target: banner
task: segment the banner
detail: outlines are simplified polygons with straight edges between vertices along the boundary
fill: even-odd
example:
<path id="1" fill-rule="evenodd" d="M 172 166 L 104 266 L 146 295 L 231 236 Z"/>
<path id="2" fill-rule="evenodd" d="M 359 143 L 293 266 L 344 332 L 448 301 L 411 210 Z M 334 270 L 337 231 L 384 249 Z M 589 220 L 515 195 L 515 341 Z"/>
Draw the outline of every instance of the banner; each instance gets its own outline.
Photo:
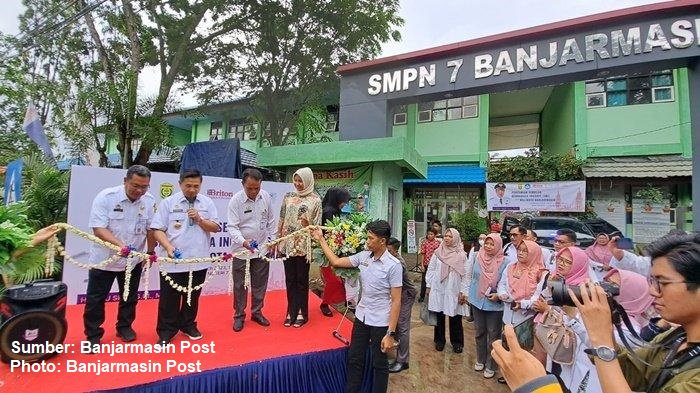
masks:
<path id="1" fill-rule="evenodd" d="M 71 170 L 70 188 L 68 206 L 68 223 L 88 233 L 92 233 L 92 229 L 88 227 L 90 210 L 94 198 L 102 189 L 122 184 L 126 171 L 122 169 L 113 169 L 83 166 L 73 166 Z M 204 176 L 200 192 L 213 200 L 216 206 L 222 231 L 211 236 L 210 243 L 210 256 L 221 255 L 225 252 L 231 252 L 230 241 L 227 228 L 227 208 L 230 198 L 242 188 L 241 180 L 237 179 Z M 68 305 L 84 302 L 87 285 L 88 270 L 76 266 L 66 261 L 63 271 L 63 280 L 68 286 Z M 179 175 L 174 173 L 166 173 L 152 172 L 150 191 L 158 205 L 162 199 L 180 191 L 178 183 Z M 227 293 L 229 285 L 230 264 L 216 264 L 207 273 L 214 276 L 203 288 L 203 295 Z M 66 240 L 66 252 L 80 262 L 87 263 L 91 242 L 69 233 Z M 284 194 L 294 189 L 291 183 L 279 183 L 264 181 L 261 188 L 271 194 L 273 213 L 279 214 Z M 282 262 L 273 262 L 270 267 L 268 290 L 285 289 L 284 269 Z M 159 289 L 159 273 L 156 265 L 150 272 L 148 291 Z M 110 301 L 118 301 L 118 290 L 115 282 L 109 298 Z M 141 285 L 139 295 L 142 299 L 143 281 Z"/>
<path id="2" fill-rule="evenodd" d="M 606 186 L 594 185 L 590 191 L 591 198 L 587 202 L 593 208 L 597 216 L 605 220 L 619 229 L 626 237 L 626 208 L 624 186 L 623 184 L 613 184 Z"/>
<path id="3" fill-rule="evenodd" d="M 415 220 L 407 220 L 407 253 L 417 253 L 416 235 Z"/>
<path id="4" fill-rule="evenodd" d="M 22 159 L 17 159 L 7 164 L 5 175 L 4 190 L 4 196 L 3 196 L 5 205 L 17 202 L 21 200 L 22 182 L 22 175 L 23 163 Z"/>
<path id="5" fill-rule="evenodd" d="M 513 183 L 486 183 L 487 211 L 538 212 L 583 212 L 585 208 L 585 181 L 568 181 L 564 182 L 535 182 Z"/>
<path id="6" fill-rule="evenodd" d="M 666 203 L 649 203 L 641 199 L 633 198 L 632 203 L 633 213 L 632 211 L 633 237 L 634 244 L 648 244 L 666 235 L 671 230 L 670 217 L 670 209 Z"/>
<path id="7" fill-rule="evenodd" d="M 357 167 L 327 171 L 314 171 L 315 191 L 323 198 L 327 189 L 334 187 L 346 188 L 350 193 L 351 197 L 350 202 L 341 210 L 345 213 L 358 212 L 370 212 L 370 188 L 372 172 L 372 165 L 365 165 Z"/>

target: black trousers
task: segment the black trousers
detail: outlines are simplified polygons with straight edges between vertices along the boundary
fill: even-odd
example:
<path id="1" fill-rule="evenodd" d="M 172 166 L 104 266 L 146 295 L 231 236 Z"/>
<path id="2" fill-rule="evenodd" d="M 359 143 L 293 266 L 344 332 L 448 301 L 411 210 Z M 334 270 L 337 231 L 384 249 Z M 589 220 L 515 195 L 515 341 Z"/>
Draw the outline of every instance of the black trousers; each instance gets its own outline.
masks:
<path id="1" fill-rule="evenodd" d="M 261 315 L 268 282 L 270 264 L 260 258 L 255 258 L 250 260 L 250 274 L 251 308 L 251 315 Z M 246 261 L 238 258 L 233 258 L 232 263 L 232 274 L 234 286 L 233 293 L 234 319 L 244 319 L 246 315 L 245 310 L 247 303 L 248 291 L 245 287 L 245 269 Z"/>
<path id="2" fill-rule="evenodd" d="M 161 274 L 160 279 L 160 295 L 158 308 L 157 331 L 160 340 L 169 340 L 180 330 L 186 330 L 196 326 L 196 318 L 198 310 L 198 306 L 201 289 L 191 293 L 191 304 L 187 305 L 187 293 L 180 292 L 173 288 L 171 286 Z M 189 272 L 183 272 L 179 273 L 167 273 L 175 283 L 186 288 L 189 280 Z M 207 269 L 199 270 L 193 272 L 192 287 L 197 286 L 204 282 L 206 277 Z"/>
<path id="3" fill-rule="evenodd" d="M 464 340 L 462 320 L 462 316 L 459 315 L 449 317 L 449 328 L 450 342 L 453 347 L 464 346 Z M 445 330 L 445 317 L 444 313 L 440 312 L 437 315 L 437 324 L 434 328 L 434 343 L 443 345 L 446 343 Z"/>
<path id="4" fill-rule="evenodd" d="M 381 341 L 385 336 L 387 332 L 388 326 L 376 327 L 367 325 L 356 318 L 353 327 L 348 357 L 348 377 L 345 391 L 348 393 L 356 393 L 361 391 L 366 355 L 368 347 L 370 348 L 373 368 L 373 380 L 372 393 L 383 393 L 387 392 L 388 384 L 388 363 L 387 354 L 381 351 Z"/>
<path id="5" fill-rule="evenodd" d="M 83 317 L 84 325 L 84 332 L 88 340 L 100 340 L 104 334 L 104 329 L 100 326 L 104 323 L 105 317 L 105 302 L 111 288 L 115 279 L 117 280 L 119 291 L 119 302 L 116 327 L 117 331 L 123 328 L 130 327 L 135 319 L 138 296 L 137 292 L 140 280 L 142 269 L 141 262 L 132 269 L 129 287 L 129 296 L 125 302 L 122 295 L 124 291 L 125 275 L 125 271 L 112 271 L 102 270 L 94 268 L 89 270 L 88 282 L 86 298 L 86 304 Z"/>
<path id="6" fill-rule="evenodd" d="M 284 261 L 285 278 L 287 299 L 288 305 L 287 314 L 294 321 L 300 313 L 304 319 L 308 320 L 309 279 L 309 273 L 310 265 L 307 261 L 305 256 L 293 256 Z"/>
<path id="7" fill-rule="evenodd" d="M 421 265 L 422 269 L 421 274 L 421 286 L 420 290 L 419 299 L 423 299 L 425 298 L 426 290 L 426 269 L 428 268 L 422 267 L 422 263 Z"/>

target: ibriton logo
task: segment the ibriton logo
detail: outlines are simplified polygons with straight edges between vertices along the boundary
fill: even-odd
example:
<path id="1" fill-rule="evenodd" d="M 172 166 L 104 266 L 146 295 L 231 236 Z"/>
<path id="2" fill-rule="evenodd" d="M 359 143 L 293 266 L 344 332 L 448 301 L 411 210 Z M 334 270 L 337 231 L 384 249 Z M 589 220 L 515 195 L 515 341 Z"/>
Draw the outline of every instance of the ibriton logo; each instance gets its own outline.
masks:
<path id="1" fill-rule="evenodd" d="M 234 194 L 234 193 L 235 192 L 231 191 L 212 189 L 207 189 L 206 191 L 206 195 L 211 198 L 216 199 L 227 199 L 231 198 Z"/>

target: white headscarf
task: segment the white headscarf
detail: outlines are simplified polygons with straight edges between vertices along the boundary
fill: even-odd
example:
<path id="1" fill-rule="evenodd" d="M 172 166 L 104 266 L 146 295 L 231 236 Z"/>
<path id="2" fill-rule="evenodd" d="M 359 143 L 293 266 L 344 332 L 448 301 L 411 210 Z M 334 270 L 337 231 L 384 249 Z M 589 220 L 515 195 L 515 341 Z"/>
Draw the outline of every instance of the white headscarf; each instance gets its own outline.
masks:
<path id="1" fill-rule="evenodd" d="M 294 177 L 298 175 L 301 179 L 304 186 L 304 189 L 301 191 L 297 191 L 298 195 L 303 197 L 311 194 L 314 190 L 314 176 L 312 170 L 308 167 L 304 167 L 297 170 L 294 174 Z"/>

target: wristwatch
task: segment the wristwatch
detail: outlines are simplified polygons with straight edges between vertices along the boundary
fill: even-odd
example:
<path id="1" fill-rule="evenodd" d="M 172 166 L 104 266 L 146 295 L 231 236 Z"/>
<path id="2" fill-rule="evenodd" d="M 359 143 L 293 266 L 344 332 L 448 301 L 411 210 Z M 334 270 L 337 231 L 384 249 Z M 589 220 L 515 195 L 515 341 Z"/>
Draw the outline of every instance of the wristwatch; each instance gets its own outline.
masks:
<path id="1" fill-rule="evenodd" d="M 392 330 L 387 330 L 387 334 L 385 335 L 390 336 L 393 338 L 397 337 L 396 336 L 396 332 Z"/>
<path id="2" fill-rule="evenodd" d="M 606 346 L 597 346 L 599 347 L 585 349 L 584 352 L 590 355 L 597 357 L 606 362 L 610 362 L 617 358 L 618 352 L 613 348 Z"/>

